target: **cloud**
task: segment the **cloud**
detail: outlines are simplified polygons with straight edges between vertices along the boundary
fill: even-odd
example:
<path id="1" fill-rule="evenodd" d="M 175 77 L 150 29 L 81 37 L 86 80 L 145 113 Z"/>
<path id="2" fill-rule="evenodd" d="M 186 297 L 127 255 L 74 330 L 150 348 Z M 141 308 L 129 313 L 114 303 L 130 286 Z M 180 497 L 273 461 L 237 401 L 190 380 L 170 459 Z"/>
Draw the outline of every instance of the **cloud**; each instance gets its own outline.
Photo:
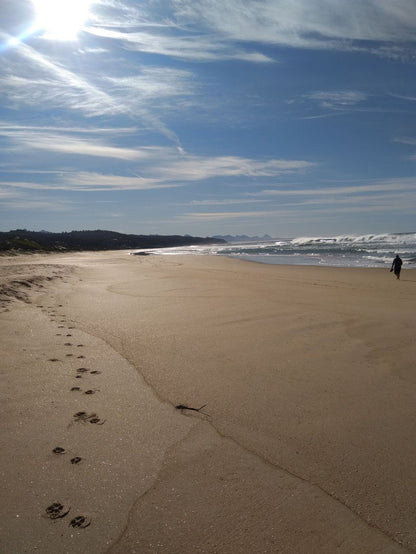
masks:
<path id="1" fill-rule="evenodd" d="M 351 41 L 392 41 L 404 44 L 415 40 L 416 14 L 413 0 L 368 0 L 364 3 L 360 0 L 291 0 L 259 0 L 255 2 L 247 2 L 239 0 L 173 0 L 176 21 L 190 25 L 201 25 L 235 41 L 247 41 L 274 44 L 304 48 L 323 48 L 347 50 L 352 48 Z M 360 43 L 359 49 L 371 48 Z M 370 45 L 374 52 L 374 45 Z"/>
<path id="2" fill-rule="evenodd" d="M 23 106 L 35 107 L 41 112 L 50 112 L 51 108 L 73 111 L 90 118 L 103 116 L 110 117 L 125 116 L 134 121 L 143 121 L 147 127 L 166 137 L 176 145 L 180 145 L 179 140 L 175 133 L 165 125 L 155 109 L 161 101 L 167 98 L 190 95 L 193 93 L 192 74 L 188 71 L 160 67 L 149 68 L 125 64 L 121 66 L 113 59 L 114 53 L 99 64 L 99 70 L 80 64 L 76 53 L 57 62 L 34 47 L 21 43 L 2 60 L 3 64 L 0 69 L 0 87 L 9 107 Z M 77 69 L 71 70 L 70 63 Z M 0 38 L 7 36 L 0 33 Z"/>
<path id="3" fill-rule="evenodd" d="M 94 190 L 145 190 L 167 188 L 179 186 L 175 184 L 162 183 L 155 179 L 132 176 L 114 175 L 89 172 L 79 172 L 66 175 L 62 177 L 62 187 L 72 190 L 81 190 L 85 191 Z"/>
<path id="4" fill-rule="evenodd" d="M 254 217 L 257 218 L 259 217 L 284 214 L 285 212 L 281 210 L 269 210 L 267 211 L 251 211 L 229 212 L 213 212 L 191 213 L 185 214 L 177 217 L 177 219 L 185 221 L 200 222 L 225 220 L 236 219 L 245 219 Z"/>
<path id="5" fill-rule="evenodd" d="M 12 136 L 8 135 L 12 140 L 15 146 L 7 149 L 10 152 L 14 150 L 20 152 L 25 151 L 41 150 L 53 153 L 57 153 L 91 157 L 97 157 L 110 158 L 122 160 L 137 160 L 147 155 L 145 152 L 130 148 L 113 147 L 105 144 L 97 139 L 93 140 L 85 140 L 75 137 L 65 136 L 62 134 L 56 134 L 36 132 L 32 131 L 28 132 L 17 132 Z M 0 135 L 2 134 L 0 128 Z"/>
<path id="6" fill-rule="evenodd" d="M 211 222 L 237 220 L 247 221 L 251 219 L 260 219 L 264 222 L 268 221 L 275 222 L 277 217 L 279 221 L 291 219 L 300 222 L 315 217 L 330 218 L 338 214 L 349 214 L 353 216 L 359 213 L 382 213 L 413 214 L 416 207 L 416 200 L 414 195 L 407 195 L 401 198 L 391 194 L 376 199 L 371 195 L 357 203 L 352 199 L 346 199 L 342 202 L 327 199 L 322 201 L 302 201 L 296 204 L 281 203 L 277 209 L 244 211 L 210 212 L 193 212 L 177 216 L 178 220 L 191 223 Z M 332 206 L 329 210 L 328 205 Z"/>
<path id="7" fill-rule="evenodd" d="M 212 179 L 239 179 L 244 180 L 268 178 L 297 173 L 303 173 L 315 167 L 315 163 L 305 160 L 267 159 L 258 159 L 239 156 L 199 156 L 184 152 L 172 147 L 144 146 L 115 147 L 104 137 L 96 138 L 91 128 L 88 137 L 81 133 L 68 131 L 59 133 L 55 128 L 31 127 L 0 125 L 0 135 L 6 139 L 4 150 L 8 152 L 10 160 L 14 160 L 15 166 L 9 175 L 16 175 L 15 186 L 22 188 L 61 188 L 77 190 L 133 189 L 139 190 L 182 186 L 186 184 L 203 182 Z M 19 173 L 24 175 L 25 165 L 29 159 L 39 162 L 36 150 L 51 154 L 48 171 L 43 173 L 43 180 L 39 183 L 42 173 L 38 168 L 31 172 L 37 178 L 30 181 L 19 179 Z M 98 157 L 103 159 L 102 165 L 106 164 L 104 171 L 68 171 L 67 156 L 79 156 L 88 163 Z M 109 173 L 109 160 L 119 160 L 119 174 Z M 13 181 L 9 178 L 7 184 L 12 185 Z M 23 171 L 18 171 L 21 164 Z"/>
<path id="8" fill-rule="evenodd" d="M 315 101 L 322 108 L 333 110 L 344 110 L 353 107 L 367 99 L 367 95 L 362 92 L 353 90 L 338 90 L 336 91 L 316 91 L 303 96 L 302 98 Z"/>
<path id="9" fill-rule="evenodd" d="M 160 32 L 138 31 L 122 31 L 101 27 L 89 27 L 88 32 L 95 36 L 119 41 L 128 49 L 153 54 L 161 55 L 186 60 L 204 62 L 218 60 L 237 59 L 249 62 L 264 63 L 274 62 L 273 59 L 260 52 L 252 52 L 239 49 L 220 37 L 212 35 L 197 35 L 192 33 L 176 35 L 164 34 Z M 177 33 L 183 31 L 176 30 Z"/>
<path id="10" fill-rule="evenodd" d="M 394 142 L 411 146 L 416 146 L 416 140 L 415 138 L 407 137 L 400 137 L 402 138 L 398 138 L 394 139 Z M 412 160 L 416 160 L 416 154 L 408 155 L 406 159 Z"/>
<path id="11" fill-rule="evenodd" d="M 325 217 L 337 214 L 376 213 L 386 212 L 391 213 L 412 214 L 416 208 L 416 197 L 414 193 L 416 185 L 416 178 L 397 178 L 384 180 L 363 185 L 356 185 L 311 189 L 280 189 L 264 190 L 254 193 L 246 193 L 246 197 L 263 198 L 269 206 L 269 210 L 229 211 L 192 212 L 177 217 L 181 220 L 188 222 L 212 222 L 224 220 L 242 220 L 275 218 L 284 219 L 311 217 L 320 216 Z M 209 201 L 194 202 L 190 205 L 203 207 L 217 204 Z M 222 205 L 220 200 L 217 205 Z M 235 205 L 240 204 L 236 200 Z M 228 201 L 223 204 L 228 205 Z"/>
<path id="12" fill-rule="evenodd" d="M 203 180 L 218 177 L 270 177 L 307 170 L 315 166 L 314 163 L 302 160 L 279 160 L 281 159 L 259 160 L 235 156 L 220 156 L 214 157 L 187 155 L 180 158 L 176 158 L 167 167 L 161 167 L 156 170 L 159 174 L 165 178 L 169 178 L 169 174 L 172 180 L 179 179 L 185 181 Z"/>
<path id="13" fill-rule="evenodd" d="M 188 206 L 224 206 L 229 205 L 227 206 L 246 204 L 264 203 L 268 200 L 261 200 L 242 198 L 237 198 L 233 199 L 222 199 L 214 200 L 216 199 L 194 200 L 181 204 L 177 205 Z"/>
<path id="14" fill-rule="evenodd" d="M 352 194 L 360 195 L 364 193 L 374 193 L 408 191 L 414 191 L 416 186 L 416 178 L 399 178 L 395 179 L 383 180 L 375 183 L 360 185 L 318 188 L 298 189 L 268 189 L 252 193 L 246 193 L 250 196 L 257 197 L 305 196 L 325 196 L 354 195 Z"/>

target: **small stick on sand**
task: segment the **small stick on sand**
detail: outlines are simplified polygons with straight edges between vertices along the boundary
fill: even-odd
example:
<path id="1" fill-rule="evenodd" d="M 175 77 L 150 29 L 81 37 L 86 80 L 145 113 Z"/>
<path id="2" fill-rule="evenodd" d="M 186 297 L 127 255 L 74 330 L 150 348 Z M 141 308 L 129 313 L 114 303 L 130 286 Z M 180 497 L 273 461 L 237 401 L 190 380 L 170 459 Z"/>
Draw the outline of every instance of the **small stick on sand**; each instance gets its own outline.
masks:
<path id="1" fill-rule="evenodd" d="M 204 405 L 199 408 L 190 407 L 182 404 L 178 404 L 180 405 L 175 406 L 175 408 L 182 411 L 184 410 L 188 410 L 197 412 L 201 413 L 205 415 L 210 415 L 206 413 L 201 411 L 207 404 Z"/>

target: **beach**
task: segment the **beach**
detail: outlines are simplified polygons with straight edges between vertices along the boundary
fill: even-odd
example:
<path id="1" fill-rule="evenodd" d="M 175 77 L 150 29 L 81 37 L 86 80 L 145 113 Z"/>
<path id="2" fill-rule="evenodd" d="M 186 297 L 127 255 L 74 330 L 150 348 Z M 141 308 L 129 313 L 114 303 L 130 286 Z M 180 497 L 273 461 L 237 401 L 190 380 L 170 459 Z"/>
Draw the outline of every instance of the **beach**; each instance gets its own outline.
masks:
<path id="1" fill-rule="evenodd" d="M 415 408 L 416 374 L 415 312 L 416 269 L 403 269 L 400 282 L 386 269 L 343 268 L 269 265 L 216 256 L 130 256 L 127 251 L 0 257 L 0 329 L 2 388 L 2 472 L 4 488 L 1 518 L 1 552 L 18 553 L 231 553 L 344 554 L 416 552 Z"/>

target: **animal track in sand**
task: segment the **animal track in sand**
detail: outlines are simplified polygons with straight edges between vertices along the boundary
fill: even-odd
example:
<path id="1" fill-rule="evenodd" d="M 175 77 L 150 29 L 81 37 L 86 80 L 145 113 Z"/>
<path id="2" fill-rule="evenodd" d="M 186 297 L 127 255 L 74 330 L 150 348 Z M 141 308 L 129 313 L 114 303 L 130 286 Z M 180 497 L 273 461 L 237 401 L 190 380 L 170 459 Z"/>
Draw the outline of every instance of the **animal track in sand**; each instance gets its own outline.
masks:
<path id="1" fill-rule="evenodd" d="M 97 375 L 102 373 L 103 372 L 96 370 L 94 370 L 90 372 L 90 374 Z"/>
<path id="2" fill-rule="evenodd" d="M 47 360 L 53 362 L 57 362 L 62 361 L 56 358 L 51 358 Z"/>
<path id="3" fill-rule="evenodd" d="M 71 388 L 70 391 L 81 391 L 80 387 L 77 387 L 75 386 Z"/>
<path id="4" fill-rule="evenodd" d="M 70 460 L 71 464 L 75 465 L 78 464 L 82 461 L 82 458 L 77 456 L 75 457 Z"/>
<path id="5" fill-rule="evenodd" d="M 76 357 L 79 359 L 85 359 L 85 356 L 84 355 L 80 355 Z"/>
<path id="6" fill-rule="evenodd" d="M 52 450 L 53 453 L 58 454 L 62 454 L 66 452 L 64 448 L 58 446 L 56 447 Z"/>
<path id="7" fill-rule="evenodd" d="M 60 519 L 66 516 L 69 512 L 71 508 L 64 505 L 58 502 L 55 502 L 49 506 L 45 509 L 46 515 L 44 516 L 50 519 Z"/>
<path id="8" fill-rule="evenodd" d="M 76 370 L 79 373 L 86 373 L 90 370 L 89 369 L 84 367 L 81 367 Z"/>
<path id="9" fill-rule="evenodd" d="M 104 424 L 106 420 L 102 420 L 96 416 L 98 415 L 94 413 L 87 414 L 89 413 L 82 411 L 75 413 L 74 415 L 75 421 L 86 422 L 88 422 L 94 424 L 102 425 Z"/>
<path id="10" fill-rule="evenodd" d="M 65 346 L 73 346 L 71 345 L 73 344 L 68 342 L 63 345 Z"/>
<path id="11" fill-rule="evenodd" d="M 83 529 L 87 527 L 91 524 L 91 519 L 87 517 L 83 516 L 75 516 L 77 517 L 73 518 L 69 524 L 72 527 L 77 528 L 81 528 Z"/>

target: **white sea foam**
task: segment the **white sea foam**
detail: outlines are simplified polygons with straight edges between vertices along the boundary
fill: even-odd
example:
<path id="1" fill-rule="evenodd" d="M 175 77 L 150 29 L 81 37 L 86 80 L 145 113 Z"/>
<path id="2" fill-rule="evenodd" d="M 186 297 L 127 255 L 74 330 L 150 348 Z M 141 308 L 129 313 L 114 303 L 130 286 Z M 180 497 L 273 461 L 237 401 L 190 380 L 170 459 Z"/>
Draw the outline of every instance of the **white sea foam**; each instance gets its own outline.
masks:
<path id="1" fill-rule="evenodd" d="M 354 235 L 350 234 L 322 237 L 301 237 L 289 239 L 278 238 L 266 241 L 193 246 L 146 250 L 147 253 L 162 255 L 215 255 L 230 256 L 252 261 L 273 264 L 318 265 L 344 267 L 385 267 L 390 265 L 395 254 L 399 253 L 403 259 L 405 268 L 416 268 L 416 233 L 385 233 L 379 234 Z"/>
<path id="2" fill-rule="evenodd" d="M 330 237 L 300 237 L 292 239 L 291 242 L 294 245 L 330 244 L 347 244 L 370 243 L 395 244 L 416 244 L 416 233 L 385 233 L 381 234 L 353 235 L 341 235 Z"/>

